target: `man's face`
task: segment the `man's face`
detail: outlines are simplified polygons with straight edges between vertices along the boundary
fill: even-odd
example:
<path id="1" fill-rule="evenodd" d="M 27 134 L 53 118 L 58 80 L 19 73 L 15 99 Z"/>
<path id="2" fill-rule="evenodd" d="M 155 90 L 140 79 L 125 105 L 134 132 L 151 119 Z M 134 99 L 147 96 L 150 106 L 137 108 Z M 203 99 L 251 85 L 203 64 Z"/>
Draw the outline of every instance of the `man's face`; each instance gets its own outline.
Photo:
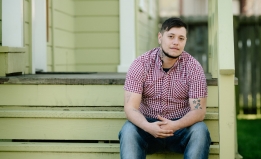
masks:
<path id="1" fill-rule="evenodd" d="M 158 41 L 162 48 L 164 52 L 172 57 L 177 57 L 181 54 L 184 49 L 186 42 L 187 38 L 186 37 L 186 30 L 184 27 L 176 28 L 178 27 L 174 27 L 167 31 L 158 34 Z"/>

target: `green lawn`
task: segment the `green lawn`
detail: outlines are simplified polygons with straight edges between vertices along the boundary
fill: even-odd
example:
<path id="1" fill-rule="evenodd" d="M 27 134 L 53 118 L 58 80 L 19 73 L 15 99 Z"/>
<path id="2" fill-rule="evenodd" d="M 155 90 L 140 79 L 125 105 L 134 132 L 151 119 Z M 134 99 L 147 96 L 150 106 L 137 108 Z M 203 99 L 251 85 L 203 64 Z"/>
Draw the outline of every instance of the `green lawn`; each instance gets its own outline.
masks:
<path id="1" fill-rule="evenodd" d="M 238 149 L 239 153 L 243 156 L 243 159 L 261 159 L 261 120 L 237 120 L 237 126 L 238 144 Z"/>

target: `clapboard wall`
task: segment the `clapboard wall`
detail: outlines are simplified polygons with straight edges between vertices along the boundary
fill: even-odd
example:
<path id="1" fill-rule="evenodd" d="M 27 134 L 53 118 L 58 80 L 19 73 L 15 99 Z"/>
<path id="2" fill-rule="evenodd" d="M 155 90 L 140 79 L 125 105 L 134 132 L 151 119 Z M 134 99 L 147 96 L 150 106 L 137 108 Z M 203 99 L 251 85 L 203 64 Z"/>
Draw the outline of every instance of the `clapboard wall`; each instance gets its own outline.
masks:
<path id="1" fill-rule="evenodd" d="M 58 0 L 49 0 L 48 3 L 49 12 L 48 21 L 49 26 L 48 31 L 47 55 L 47 59 L 48 71 L 55 71 L 53 72 L 60 71 L 75 71 L 75 38 L 74 11 L 74 1 L 70 0 L 63 0 L 62 2 Z"/>
<path id="2" fill-rule="evenodd" d="M 136 34 L 136 47 L 137 45 L 136 52 L 136 56 L 138 56 L 153 48 L 158 46 L 157 36 L 160 28 L 157 26 L 159 26 L 158 9 L 158 1 L 156 0 L 138 0 L 136 4 L 136 22 L 137 20 L 136 26 L 137 30 Z"/>
<path id="3" fill-rule="evenodd" d="M 119 63 L 119 13 L 119 0 L 75 0 L 75 51 L 76 71 L 80 71 L 101 72 L 117 72 L 117 67 Z"/>

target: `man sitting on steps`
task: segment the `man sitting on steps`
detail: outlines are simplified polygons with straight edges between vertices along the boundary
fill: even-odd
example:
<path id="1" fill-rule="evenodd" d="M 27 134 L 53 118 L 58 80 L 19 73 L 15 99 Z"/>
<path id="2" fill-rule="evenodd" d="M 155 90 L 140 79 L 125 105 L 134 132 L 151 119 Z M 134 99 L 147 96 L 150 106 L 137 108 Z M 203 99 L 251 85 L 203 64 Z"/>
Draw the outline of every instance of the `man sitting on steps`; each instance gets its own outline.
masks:
<path id="1" fill-rule="evenodd" d="M 183 153 L 185 159 L 207 159 L 211 140 L 208 129 L 203 120 L 205 116 L 206 110 L 207 86 L 204 72 L 199 62 L 184 50 L 187 38 L 187 26 L 180 18 L 170 18 L 164 22 L 158 35 L 158 40 L 160 47 L 151 50 L 138 57 L 131 65 L 127 73 L 124 87 L 125 91 L 125 95 L 124 110 L 128 120 L 123 126 L 119 134 L 120 144 L 120 154 L 122 159 L 145 159 L 147 154 L 165 151 Z"/>

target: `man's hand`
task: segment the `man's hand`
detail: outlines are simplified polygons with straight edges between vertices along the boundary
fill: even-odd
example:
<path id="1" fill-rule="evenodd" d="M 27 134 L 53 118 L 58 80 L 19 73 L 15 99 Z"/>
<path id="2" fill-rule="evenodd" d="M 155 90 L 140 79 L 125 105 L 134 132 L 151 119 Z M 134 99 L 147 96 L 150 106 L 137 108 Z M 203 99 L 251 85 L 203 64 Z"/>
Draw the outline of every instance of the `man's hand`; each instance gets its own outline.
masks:
<path id="1" fill-rule="evenodd" d="M 160 129 L 167 130 L 172 130 L 173 132 L 173 133 L 178 130 L 180 129 L 177 123 L 177 122 L 169 120 L 169 119 L 164 118 L 159 115 L 158 114 L 158 119 L 162 121 L 161 122 L 167 123 L 160 126 L 162 128 Z"/>
<path id="2" fill-rule="evenodd" d="M 149 123 L 148 124 L 145 131 L 149 133 L 155 137 L 156 138 L 165 138 L 171 136 L 173 136 L 173 132 L 170 128 L 169 130 L 167 129 L 163 129 L 161 128 L 162 126 L 167 124 L 166 122 L 158 121 L 157 122 Z"/>

